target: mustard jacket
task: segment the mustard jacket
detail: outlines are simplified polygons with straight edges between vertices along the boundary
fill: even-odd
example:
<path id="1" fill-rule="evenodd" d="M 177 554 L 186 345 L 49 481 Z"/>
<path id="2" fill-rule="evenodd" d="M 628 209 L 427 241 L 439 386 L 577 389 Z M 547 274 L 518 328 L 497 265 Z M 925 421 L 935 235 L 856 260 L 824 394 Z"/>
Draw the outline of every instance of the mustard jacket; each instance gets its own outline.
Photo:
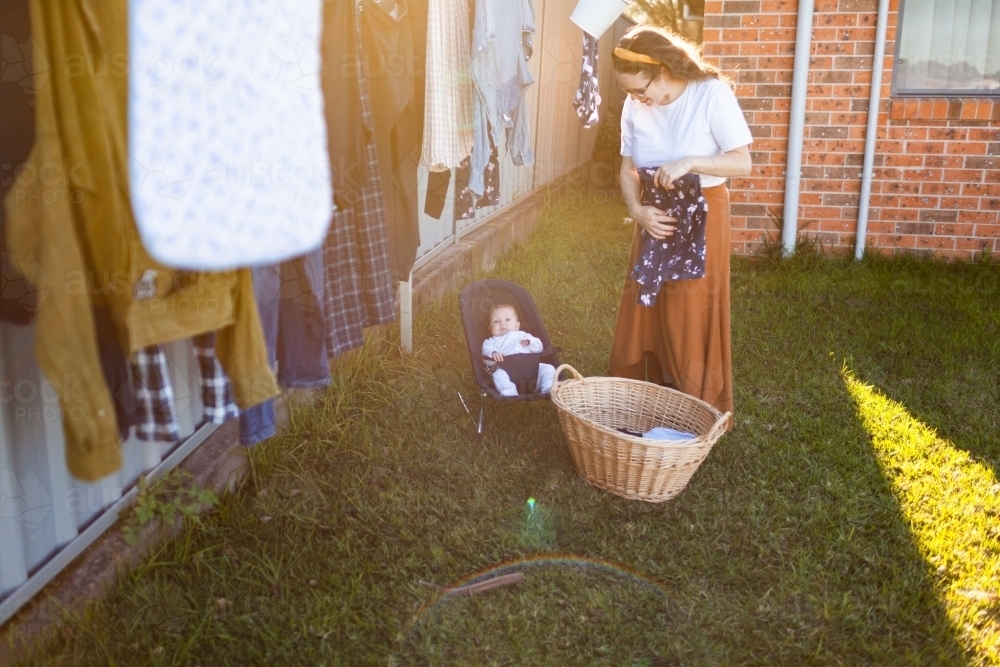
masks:
<path id="1" fill-rule="evenodd" d="M 100 365 L 90 302 L 110 307 L 123 347 L 131 354 L 142 347 L 217 330 L 217 354 L 232 382 L 237 405 L 245 409 L 279 393 L 269 364 L 248 270 L 205 273 L 171 270 L 153 261 L 142 247 L 130 209 L 127 167 L 127 89 L 128 65 L 127 0 L 31 0 L 36 72 L 41 79 L 36 102 L 36 144 L 7 197 L 9 250 L 39 293 L 36 352 L 42 370 L 60 394 L 69 470 L 80 479 L 95 480 L 119 469 L 121 460 L 113 407 Z"/>

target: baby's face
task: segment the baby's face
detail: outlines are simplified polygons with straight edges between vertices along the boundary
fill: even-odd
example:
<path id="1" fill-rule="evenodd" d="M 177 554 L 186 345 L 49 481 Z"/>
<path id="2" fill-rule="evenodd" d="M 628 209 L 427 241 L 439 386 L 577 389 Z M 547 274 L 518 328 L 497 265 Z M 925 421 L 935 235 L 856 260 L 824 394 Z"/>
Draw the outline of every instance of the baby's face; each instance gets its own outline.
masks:
<path id="1" fill-rule="evenodd" d="M 499 308 L 492 311 L 490 317 L 490 330 L 491 336 L 499 336 L 511 331 L 519 330 L 519 322 L 516 314 L 512 308 Z"/>

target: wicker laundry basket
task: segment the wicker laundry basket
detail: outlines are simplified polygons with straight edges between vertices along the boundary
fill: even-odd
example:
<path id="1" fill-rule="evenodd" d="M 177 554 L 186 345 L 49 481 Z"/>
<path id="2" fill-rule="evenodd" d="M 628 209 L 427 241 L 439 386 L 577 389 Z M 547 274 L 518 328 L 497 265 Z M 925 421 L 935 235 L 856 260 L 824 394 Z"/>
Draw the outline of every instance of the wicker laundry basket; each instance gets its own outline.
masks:
<path id="1" fill-rule="evenodd" d="M 583 378 L 573 367 L 563 364 L 556 371 L 556 381 L 551 391 L 552 402 L 556 405 L 564 434 L 578 472 L 585 481 L 623 497 L 651 502 L 663 502 L 680 493 L 717 440 L 725 433 L 731 414 L 723 414 L 707 403 L 678 391 L 643 381 L 609 377 Z M 661 441 L 628 435 L 615 429 L 622 428 L 635 432 L 645 432 L 658 425 L 695 434 L 695 438 L 683 441 Z M 560 382 L 559 377 L 565 369 L 576 377 Z"/>

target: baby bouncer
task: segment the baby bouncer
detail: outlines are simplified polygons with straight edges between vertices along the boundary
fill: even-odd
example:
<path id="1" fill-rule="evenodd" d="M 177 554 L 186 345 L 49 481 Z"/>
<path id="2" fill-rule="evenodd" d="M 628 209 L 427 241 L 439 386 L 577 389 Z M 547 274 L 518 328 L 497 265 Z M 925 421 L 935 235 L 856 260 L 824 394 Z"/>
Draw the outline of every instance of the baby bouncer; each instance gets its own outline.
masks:
<path id="1" fill-rule="evenodd" d="M 459 303 L 467 346 L 480 396 L 480 407 L 477 422 L 477 436 L 483 434 L 485 401 L 486 396 L 498 401 L 511 402 L 547 400 L 549 395 L 534 392 L 539 363 L 547 363 L 559 368 L 558 349 L 553 346 L 532 297 L 524 288 L 512 282 L 504 280 L 489 279 L 474 282 L 465 287 L 460 294 Z M 543 352 L 509 355 L 499 363 L 481 354 L 483 341 L 490 336 L 488 321 L 491 308 L 498 304 L 508 304 L 515 307 L 520 317 L 521 329 L 542 340 Z M 518 396 L 502 396 L 493 384 L 492 373 L 498 367 L 503 368 L 518 387 Z"/>

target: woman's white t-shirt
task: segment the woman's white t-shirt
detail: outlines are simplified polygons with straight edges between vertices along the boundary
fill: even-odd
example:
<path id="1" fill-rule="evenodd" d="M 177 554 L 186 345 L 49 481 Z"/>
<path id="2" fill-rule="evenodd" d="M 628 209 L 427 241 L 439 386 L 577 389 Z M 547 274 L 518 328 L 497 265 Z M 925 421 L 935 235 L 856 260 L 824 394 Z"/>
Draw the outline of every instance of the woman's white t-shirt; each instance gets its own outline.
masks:
<path id="1" fill-rule="evenodd" d="M 646 106 L 630 96 L 625 100 L 621 121 L 621 155 L 631 157 L 636 167 L 655 167 L 685 157 L 715 156 L 752 143 L 752 136 L 734 94 L 728 85 L 713 78 L 689 82 L 678 98 L 669 104 Z M 699 174 L 702 187 L 712 187 L 724 183 L 726 178 Z"/>

